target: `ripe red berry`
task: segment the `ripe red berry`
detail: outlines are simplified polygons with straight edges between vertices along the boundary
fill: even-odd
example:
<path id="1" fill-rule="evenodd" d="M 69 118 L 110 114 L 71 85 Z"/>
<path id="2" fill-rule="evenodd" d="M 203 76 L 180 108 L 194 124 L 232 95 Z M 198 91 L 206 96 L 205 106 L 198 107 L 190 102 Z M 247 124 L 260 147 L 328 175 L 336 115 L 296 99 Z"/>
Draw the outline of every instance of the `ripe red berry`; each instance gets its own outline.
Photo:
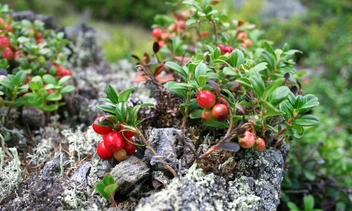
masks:
<path id="1" fill-rule="evenodd" d="M 12 60 L 14 58 L 14 54 L 13 50 L 9 47 L 5 48 L 2 52 L 2 55 L 5 59 L 10 60 Z"/>
<path id="2" fill-rule="evenodd" d="M 97 147 L 97 153 L 99 157 L 105 160 L 109 160 L 110 159 L 113 157 L 114 157 L 114 153 L 108 150 L 105 146 L 103 141 L 99 143 Z"/>
<path id="3" fill-rule="evenodd" d="M 226 53 L 231 53 L 233 51 L 233 47 L 229 46 L 225 46 L 223 51 Z"/>
<path id="4" fill-rule="evenodd" d="M 114 156 L 116 160 L 121 161 L 125 160 L 127 156 L 127 154 L 125 150 L 123 149 L 119 150 L 119 151 L 114 153 Z"/>
<path id="5" fill-rule="evenodd" d="M 184 21 L 178 21 L 178 25 L 180 29 L 185 29 L 186 27 L 186 25 Z"/>
<path id="6" fill-rule="evenodd" d="M 212 110 L 210 109 L 205 109 L 202 111 L 201 118 L 202 120 L 206 121 L 206 122 L 211 120 L 212 118 L 213 120 Z"/>
<path id="7" fill-rule="evenodd" d="M 237 36 L 238 41 L 239 40 L 243 40 L 247 38 L 247 36 L 246 32 L 239 32 Z"/>
<path id="8" fill-rule="evenodd" d="M 104 139 L 104 143 L 107 149 L 113 152 L 117 152 L 124 148 L 123 147 L 125 142 L 123 137 L 120 132 L 114 131 L 112 131 L 105 135 Z"/>
<path id="9" fill-rule="evenodd" d="M 72 72 L 68 69 L 67 68 L 63 68 L 63 76 L 72 76 Z"/>
<path id="10" fill-rule="evenodd" d="M 97 133 L 103 135 L 108 133 L 112 131 L 112 127 L 110 126 L 105 126 L 99 125 L 100 122 L 103 117 L 104 116 L 98 116 L 94 121 L 92 125 L 93 130 Z"/>
<path id="11" fill-rule="evenodd" d="M 152 31 L 152 36 L 156 38 L 159 38 L 161 36 L 162 32 L 163 32 L 161 28 L 154 28 Z"/>
<path id="12" fill-rule="evenodd" d="M 128 141 L 126 139 L 125 142 L 123 149 L 126 151 L 127 155 L 131 155 L 134 154 L 135 150 L 136 150 L 136 146 L 130 143 L 134 143 L 134 140 L 131 138 L 129 138 Z"/>
<path id="13" fill-rule="evenodd" d="M 35 38 L 38 39 L 42 38 L 43 37 L 43 33 L 41 31 L 37 31 L 35 34 Z"/>
<path id="14" fill-rule="evenodd" d="M 212 114 L 214 118 L 218 121 L 224 121 L 228 118 L 229 112 L 229 110 L 227 106 L 223 104 L 216 104 L 212 109 Z"/>
<path id="15" fill-rule="evenodd" d="M 251 47 L 253 43 L 251 42 L 253 41 L 249 39 L 245 39 L 242 44 L 244 47 Z"/>
<path id="16" fill-rule="evenodd" d="M 253 147 L 256 151 L 264 151 L 266 147 L 266 144 L 264 140 L 265 139 L 259 138 L 255 141 L 255 143 Z"/>
<path id="17" fill-rule="evenodd" d="M 249 131 L 246 131 L 243 136 L 239 138 L 239 145 L 243 148 L 249 148 L 253 147 L 256 141 L 256 138 L 254 134 Z"/>
<path id="18" fill-rule="evenodd" d="M 214 94 L 211 91 L 207 90 L 201 90 L 197 92 L 196 96 L 197 96 L 196 100 L 199 106 L 204 109 L 208 109 L 212 108 L 215 104 L 216 102 L 216 98 Z"/>
<path id="19" fill-rule="evenodd" d="M 118 131 L 123 134 L 124 137 L 128 139 L 132 138 L 135 134 L 134 132 L 125 130 L 126 131 L 122 131 L 124 128 L 121 124 L 117 130 Z"/>
<path id="20" fill-rule="evenodd" d="M 226 52 L 224 50 L 225 46 L 221 44 L 219 44 L 218 43 L 217 48 L 219 48 L 221 52 L 221 54 L 225 54 Z"/>
<path id="21" fill-rule="evenodd" d="M 3 49 L 10 47 L 11 47 L 11 42 L 8 37 L 4 36 L 6 35 L 1 35 L 0 38 L 0 48 Z"/>

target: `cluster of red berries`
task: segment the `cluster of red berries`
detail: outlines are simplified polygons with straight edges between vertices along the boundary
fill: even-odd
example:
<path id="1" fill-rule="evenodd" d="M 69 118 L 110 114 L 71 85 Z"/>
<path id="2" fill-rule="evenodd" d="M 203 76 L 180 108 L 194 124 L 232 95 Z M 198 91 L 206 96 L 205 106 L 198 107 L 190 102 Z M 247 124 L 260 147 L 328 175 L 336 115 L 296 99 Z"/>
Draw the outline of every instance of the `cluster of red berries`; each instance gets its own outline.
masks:
<path id="1" fill-rule="evenodd" d="M 172 24 L 167 27 L 167 30 L 164 30 L 160 28 L 154 28 L 151 33 L 154 38 L 154 41 L 158 43 L 160 47 L 164 46 L 165 44 L 169 39 L 172 33 L 175 33 L 179 31 L 185 30 L 186 26 L 185 22 L 183 20 L 179 20 Z"/>
<path id="2" fill-rule="evenodd" d="M 215 119 L 218 121 L 225 121 L 228 117 L 229 113 L 229 109 L 226 105 L 222 103 L 218 103 L 216 97 L 213 92 L 212 92 L 208 90 L 199 90 L 196 95 L 196 102 L 198 103 L 199 107 L 203 108 L 203 109 L 201 117 L 204 121 L 209 121 L 213 119 Z"/>
<path id="3" fill-rule="evenodd" d="M 231 53 L 234 49 L 233 47 L 226 45 L 226 46 L 222 44 L 218 44 L 217 46 L 220 50 L 222 55 L 226 54 L 227 53 Z"/>
<path id="4" fill-rule="evenodd" d="M 253 44 L 251 39 L 249 39 L 246 32 L 239 32 L 237 35 L 237 41 L 238 39 L 241 43 L 241 46 L 245 47 L 245 48 L 253 46 L 251 45 Z"/>
<path id="5" fill-rule="evenodd" d="M 253 147 L 255 151 L 261 151 L 265 150 L 266 146 L 265 140 L 257 136 L 251 132 L 251 129 L 247 129 L 243 135 L 243 136 L 239 138 L 239 145 L 243 148 L 249 148 Z"/>
<path id="6" fill-rule="evenodd" d="M 111 126 L 99 125 L 104 121 L 108 120 L 104 120 L 104 116 L 98 116 L 95 120 L 92 125 L 93 130 L 98 134 L 102 135 L 103 139 L 97 146 L 97 153 L 99 157 L 105 160 L 108 160 L 114 157 L 116 160 L 121 161 L 126 159 L 127 155 L 131 155 L 135 153 L 136 147 L 134 144 L 134 140 L 132 139 L 135 133 L 128 131 L 124 131 L 124 128 L 121 124 L 116 130 Z"/>

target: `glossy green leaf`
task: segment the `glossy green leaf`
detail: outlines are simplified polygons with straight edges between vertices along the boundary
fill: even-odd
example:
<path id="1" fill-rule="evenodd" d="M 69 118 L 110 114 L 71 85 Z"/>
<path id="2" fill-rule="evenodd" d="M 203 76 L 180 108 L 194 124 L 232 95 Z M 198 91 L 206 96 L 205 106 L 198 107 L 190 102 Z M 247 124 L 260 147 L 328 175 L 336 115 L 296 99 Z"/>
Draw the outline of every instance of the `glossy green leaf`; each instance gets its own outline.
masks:
<path id="1" fill-rule="evenodd" d="M 269 71 L 273 71 L 275 67 L 275 59 L 269 52 L 264 50 L 263 52 L 262 50 L 262 56 L 265 61 L 268 65 L 268 68 L 271 70 Z"/>
<path id="2" fill-rule="evenodd" d="M 250 79 L 252 86 L 254 92 L 258 98 L 262 98 L 263 96 L 264 91 L 265 89 L 265 85 L 263 79 L 259 76 L 255 75 L 251 77 L 250 78 Z"/>
<path id="3" fill-rule="evenodd" d="M 195 78 L 198 78 L 200 76 L 206 75 L 207 71 L 207 65 L 205 63 L 202 63 L 198 64 L 195 70 Z"/>
<path id="4" fill-rule="evenodd" d="M 51 84 L 46 84 L 44 88 L 44 90 L 49 90 L 55 88 L 55 85 Z"/>
<path id="5" fill-rule="evenodd" d="M 230 64 L 234 67 L 238 68 L 243 64 L 245 60 L 244 55 L 239 49 L 235 49 L 231 54 L 230 59 Z"/>
<path id="6" fill-rule="evenodd" d="M 318 123 L 319 122 L 319 118 L 317 116 L 308 114 L 309 115 L 305 115 L 297 117 L 292 123 L 293 125 L 302 126 L 312 126 Z"/>
<path id="7" fill-rule="evenodd" d="M 53 94 L 49 94 L 45 99 L 47 101 L 58 101 L 62 99 L 62 95 L 58 93 L 51 93 Z"/>
<path id="8" fill-rule="evenodd" d="M 197 119 L 201 118 L 201 116 L 203 109 L 195 109 L 197 110 L 193 110 L 190 114 L 189 117 L 192 119 Z"/>
<path id="9" fill-rule="evenodd" d="M 210 77 L 206 75 L 200 75 L 200 77 L 199 75 L 197 79 L 199 87 L 203 87 L 207 82 L 207 79 Z"/>
<path id="10" fill-rule="evenodd" d="M 290 91 L 290 89 L 289 88 L 285 86 L 282 86 L 277 88 L 268 96 L 267 101 L 269 102 L 274 106 L 275 106 L 279 105 L 282 101 L 286 99 Z"/>
<path id="11" fill-rule="evenodd" d="M 111 114 L 115 114 L 115 106 L 111 105 L 104 104 L 102 105 L 98 105 L 97 108 L 103 111 L 107 112 Z"/>
<path id="12" fill-rule="evenodd" d="M 170 81 L 165 84 L 164 85 L 165 88 L 174 94 L 182 98 L 186 98 L 186 94 L 188 90 L 188 88 L 182 85 L 179 85 L 181 84 L 174 81 Z"/>
<path id="13" fill-rule="evenodd" d="M 67 81 L 71 79 L 71 76 L 62 76 L 64 77 L 60 78 L 57 84 L 61 86 L 67 82 Z"/>
<path id="14" fill-rule="evenodd" d="M 11 90 L 14 90 L 15 85 L 11 82 L 9 81 L 4 80 L 0 80 L 0 84 L 5 87 Z"/>
<path id="15" fill-rule="evenodd" d="M 296 204 L 292 203 L 293 202 L 288 202 L 287 205 L 289 207 L 290 211 L 301 211 Z"/>
<path id="16" fill-rule="evenodd" d="M 280 78 L 278 79 L 273 82 L 269 84 L 265 90 L 264 95 L 263 93 L 263 98 L 266 99 L 267 99 L 268 96 L 276 89 L 281 86 L 282 86 L 285 81 L 285 78 Z"/>
<path id="17" fill-rule="evenodd" d="M 39 76 L 35 76 L 35 78 L 34 76 L 29 84 L 30 89 L 35 92 L 36 91 L 37 91 L 43 88 L 43 82 L 41 77 Z"/>
<path id="18" fill-rule="evenodd" d="M 202 120 L 203 124 L 207 126 L 221 128 L 226 128 L 228 127 L 228 123 L 226 121 L 222 122 L 221 122 L 214 120 L 206 121 L 206 122 Z"/>
<path id="19" fill-rule="evenodd" d="M 129 98 L 132 91 L 136 86 L 132 86 L 134 87 L 131 87 L 121 92 L 118 97 L 119 102 L 127 102 Z"/>
<path id="20" fill-rule="evenodd" d="M 303 114 L 309 111 L 315 107 L 319 105 L 319 103 L 318 99 L 315 95 L 309 94 L 306 95 L 301 98 L 303 99 L 299 99 L 304 103 L 297 102 L 298 106 L 297 107 L 297 111 L 299 114 Z M 298 95 L 297 97 L 299 97 Z"/>
<path id="21" fill-rule="evenodd" d="M 60 94 L 66 94 L 71 92 L 75 90 L 75 87 L 73 85 L 69 85 L 64 87 L 60 90 Z"/>
<path id="22" fill-rule="evenodd" d="M 107 185 L 104 189 L 104 192 L 109 195 L 113 194 L 116 190 L 118 187 L 118 185 L 116 184 L 109 184 L 111 185 Z"/>
<path id="23" fill-rule="evenodd" d="M 16 75 L 15 77 L 18 79 L 18 84 L 16 85 L 22 85 L 26 79 L 27 74 L 26 73 L 25 71 L 19 71 Z"/>
<path id="24" fill-rule="evenodd" d="M 266 110 L 264 118 L 268 118 L 274 116 L 280 115 L 284 113 L 284 112 L 278 109 L 274 106 L 268 102 L 264 101 L 259 102 L 261 103 L 261 104 L 265 109 Z"/>
<path id="25" fill-rule="evenodd" d="M 230 67 L 226 67 L 223 69 L 223 73 L 228 76 L 238 77 L 239 75 L 239 73 L 238 73 L 231 68 Z"/>
<path id="26" fill-rule="evenodd" d="M 45 74 L 44 76 L 43 74 L 43 79 L 44 83 L 48 84 L 46 85 L 50 84 L 54 84 L 53 85 L 57 84 L 57 82 L 54 76 L 53 76 L 49 74 Z"/>
<path id="27" fill-rule="evenodd" d="M 125 119 L 127 115 L 127 106 L 126 102 L 121 102 L 116 105 L 115 114 L 119 121 L 121 122 L 125 122 Z"/>
<path id="28" fill-rule="evenodd" d="M 166 62 L 165 65 L 171 69 L 175 71 L 181 75 L 186 79 L 188 79 L 188 76 L 185 71 L 181 66 L 174 62 Z"/>
<path id="29" fill-rule="evenodd" d="M 104 176 L 102 181 L 105 186 L 112 184 L 115 184 L 116 183 L 115 180 L 112 175 L 108 173 L 109 174 L 107 174 Z"/>
<path id="30" fill-rule="evenodd" d="M 308 195 L 303 198 L 303 199 L 305 210 L 310 211 L 314 209 L 314 197 L 312 195 Z M 315 178 L 315 174 L 313 171 L 312 174 L 314 174 L 314 178 Z M 309 179 L 313 179 L 311 181 L 315 180 L 312 178 Z M 304 171 L 303 173 L 305 173 Z"/>
<path id="31" fill-rule="evenodd" d="M 117 93 L 113 87 L 109 84 L 106 89 L 106 93 L 108 98 L 110 99 L 113 104 L 115 104 L 119 103 L 119 97 Z"/>
<path id="32" fill-rule="evenodd" d="M 241 79 L 236 79 L 237 82 L 242 86 L 246 88 L 252 89 L 252 85 L 251 81 L 247 78 L 239 78 Z"/>
<path id="33" fill-rule="evenodd" d="M 96 191 L 106 199 L 108 200 L 109 199 L 109 195 L 105 193 L 104 188 L 107 186 L 102 182 L 98 182 L 95 186 Z"/>
<path id="34" fill-rule="evenodd" d="M 59 106 L 58 104 L 50 104 L 52 105 L 48 105 L 40 107 L 38 108 L 44 111 L 46 111 L 51 112 L 56 110 L 60 107 Z"/>

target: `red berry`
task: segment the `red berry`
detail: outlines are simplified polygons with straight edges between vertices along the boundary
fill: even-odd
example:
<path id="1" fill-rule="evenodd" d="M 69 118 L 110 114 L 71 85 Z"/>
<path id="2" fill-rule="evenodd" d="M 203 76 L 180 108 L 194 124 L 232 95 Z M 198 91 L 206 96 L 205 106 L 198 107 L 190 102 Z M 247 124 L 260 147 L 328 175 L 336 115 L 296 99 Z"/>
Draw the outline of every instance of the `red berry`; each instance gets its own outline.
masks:
<path id="1" fill-rule="evenodd" d="M 63 76 L 72 76 L 72 73 L 69 69 L 65 68 L 63 70 Z"/>
<path id="2" fill-rule="evenodd" d="M 242 40 L 246 39 L 247 37 L 247 36 L 246 32 L 239 32 L 237 36 L 237 39 Z"/>
<path id="3" fill-rule="evenodd" d="M 159 46 L 160 48 L 164 46 L 165 44 L 165 42 L 161 40 L 162 41 L 158 41 Z"/>
<path id="4" fill-rule="evenodd" d="M 199 106 L 204 109 L 208 109 L 212 108 L 215 104 L 216 102 L 216 98 L 214 94 L 211 91 L 207 90 L 201 90 L 197 92 L 196 96 L 197 96 L 196 100 Z"/>
<path id="5" fill-rule="evenodd" d="M 9 47 L 5 48 L 2 52 L 2 55 L 5 59 L 10 60 L 12 60 L 14 58 L 14 54 L 13 50 Z"/>
<path id="6" fill-rule="evenodd" d="M 108 149 L 113 152 L 117 152 L 124 148 L 124 144 L 125 142 L 123 137 L 120 132 L 114 131 L 110 131 L 104 138 L 104 143 L 107 149 Z"/>
<path id="7" fill-rule="evenodd" d="M 9 32 L 13 32 L 13 28 L 11 24 L 7 24 L 5 27 L 5 31 Z"/>
<path id="8" fill-rule="evenodd" d="M 233 50 L 234 49 L 230 46 L 225 46 L 224 48 L 224 52 L 227 53 L 231 53 Z"/>
<path id="9" fill-rule="evenodd" d="M 92 125 L 93 130 L 97 133 L 103 135 L 108 133 L 112 131 L 112 127 L 110 126 L 105 126 L 99 125 L 99 123 L 103 117 L 104 116 L 98 116 L 94 121 Z"/>
<path id="10" fill-rule="evenodd" d="M 39 44 L 43 42 L 43 38 L 36 38 L 37 44 Z"/>
<path id="11" fill-rule="evenodd" d="M 110 159 L 113 157 L 114 157 L 114 153 L 108 150 L 105 146 L 103 141 L 99 143 L 97 147 L 97 153 L 99 157 L 105 160 L 109 160 Z"/>
<path id="12" fill-rule="evenodd" d="M 6 35 L 1 35 L 0 38 L 0 48 L 3 49 L 10 47 L 11 47 L 11 42 L 8 37 L 4 36 Z"/>
<path id="13" fill-rule="evenodd" d="M 35 34 L 35 38 L 38 39 L 42 38 L 43 36 L 42 32 L 41 31 L 37 31 Z"/>
<path id="14" fill-rule="evenodd" d="M 225 46 L 221 44 L 219 44 L 216 46 L 220 49 L 221 53 L 221 54 L 225 54 L 226 52 L 224 50 Z"/>
<path id="15" fill-rule="evenodd" d="M 253 43 L 251 42 L 253 41 L 249 39 L 245 39 L 242 44 L 244 47 L 251 47 Z"/>
<path id="16" fill-rule="evenodd" d="M 206 121 L 206 122 L 211 120 L 212 118 L 213 120 L 212 110 L 210 109 L 205 109 L 202 111 L 201 118 L 202 120 Z"/>
<path id="17" fill-rule="evenodd" d="M 253 147 L 256 151 L 264 151 L 266 147 L 266 144 L 264 140 L 265 139 L 259 138 L 255 141 L 255 143 Z"/>
<path id="18" fill-rule="evenodd" d="M 253 147 L 256 141 L 256 138 L 254 134 L 249 131 L 246 131 L 243 136 L 239 138 L 239 145 L 243 148 L 249 148 Z"/>
<path id="19" fill-rule="evenodd" d="M 152 31 L 152 36 L 156 38 L 162 37 L 161 36 L 162 32 L 163 32 L 161 28 L 154 28 Z"/>
<path id="20" fill-rule="evenodd" d="M 184 21 L 180 21 L 179 20 L 178 25 L 180 29 L 185 29 L 186 27 L 186 25 Z"/>
<path id="21" fill-rule="evenodd" d="M 212 114 L 214 118 L 218 121 L 224 121 L 228 118 L 229 112 L 229 110 L 227 106 L 223 104 L 216 104 L 212 109 Z"/>
<path id="22" fill-rule="evenodd" d="M 134 140 L 131 138 L 129 138 L 128 141 L 126 139 L 125 142 L 123 149 L 125 149 L 126 152 L 128 156 L 129 155 L 135 154 L 134 153 L 136 149 L 136 146 L 130 143 L 134 143 Z"/>
<path id="23" fill-rule="evenodd" d="M 125 160 L 127 156 L 127 154 L 125 150 L 123 149 L 119 150 L 119 151 L 114 153 L 114 156 L 116 160 L 121 161 Z"/>
<path id="24" fill-rule="evenodd" d="M 135 134 L 134 132 L 125 130 L 126 131 L 122 131 L 124 128 L 121 124 L 117 130 L 118 131 L 121 133 L 123 133 L 123 136 L 128 139 L 132 138 Z"/>

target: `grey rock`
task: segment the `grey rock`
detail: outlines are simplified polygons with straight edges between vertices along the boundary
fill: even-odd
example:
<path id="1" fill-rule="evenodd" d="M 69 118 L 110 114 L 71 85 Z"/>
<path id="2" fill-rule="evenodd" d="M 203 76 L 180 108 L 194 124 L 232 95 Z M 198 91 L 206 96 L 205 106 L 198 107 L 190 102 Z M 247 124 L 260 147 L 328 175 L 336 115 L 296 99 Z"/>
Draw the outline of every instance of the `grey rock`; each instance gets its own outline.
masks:
<path id="1" fill-rule="evenodd" d="M 87 176 L 91 167 L 91 166 L 90 162 L 83 162 L 80 166 L 77 171 L 74 172 L 70 179 L 73 181 L 75 181 L 83 185 L 83 186 L 87 186 L 88 182 L 87 180 Z"/>
<path id="2" fill-rule="evenodd" d="M 143 183 L 144 180 L 149 177 L 149 174 L 150 170 L 146 164 L 141 160 L 137 158 L 134 156 L 130 156 L 125 160 L 119 163 L 112 169 L 111 174 L 114 178 L 116 182 L 119 186 L 117 192 L 117 194 L 130 194 L 130 193 L 134 188 L 138 188 L 139 184 Z"/>
<path id="3" fill-rule="evenodd" d="M 64 171 L 64 167 L 68 165 L 69 163 L 68 159 L 67 161 L 67 155 L 62 152 L 61 152 L 58 154 L 51 160 L 46 163 L 41 171 L 41 174 L 45 177 L 60 176 Z"/>
<path id="4" fill-rule="evenodd" d="M 23 106 L 22 110 L 21 121 L 24 125 L 28 125 L 28 126 L 37 128 L 45 125 L 45 116 L 43 111 L 38 109 L 38 108 L 31 106 Z"/>
<path id="5" fill-rule="evenodd" d="M 193 147 L 194 146 L 184 147 L 181 140 L 181 130 L 176 129 L 172 128 L 156 128 L 151 131 L 151 135 L 149 137 L 149 141 L 151 145 L 154 149 L 158 155 L 158 157 L 155 156 L 148 150 L 145 151 L 145 158 L 150 164 L 154 170 L 166 170 L 161 161 L 162 160 L 164 161 L 176 170 L 181 160 L 182 166 L 186 166 L 193 162 L 194 156 L 191 151 L 189 147 Z M 180 159 L 179 161 L 178 157 L 182 157 Z M 187 139 L 186 142 L 190 142 Z"/>
<path id="6" fill-rule="evenodd" d="M 284 172 L 284 161 L 283 156 L 279 150 L 270 148 L 262 152 L 257 152 L 251 149 L 245 150 L 241 150 L 238 155 L 242 158 L 238 164 L 238 171 L 234 172 L 233 178 L 227 180 L 223 177 L 212 174 L 205 174 L 194 165 L 189 169 L 185 171 L 183 176 L 173 179 L 171 183 L 163 190 L 140 200 L 136 210 L 142 211 L 155 210 L 186 210 L 252 210 L 269 211 L 276 210 L 279 203 L 279 194 Z"/>

